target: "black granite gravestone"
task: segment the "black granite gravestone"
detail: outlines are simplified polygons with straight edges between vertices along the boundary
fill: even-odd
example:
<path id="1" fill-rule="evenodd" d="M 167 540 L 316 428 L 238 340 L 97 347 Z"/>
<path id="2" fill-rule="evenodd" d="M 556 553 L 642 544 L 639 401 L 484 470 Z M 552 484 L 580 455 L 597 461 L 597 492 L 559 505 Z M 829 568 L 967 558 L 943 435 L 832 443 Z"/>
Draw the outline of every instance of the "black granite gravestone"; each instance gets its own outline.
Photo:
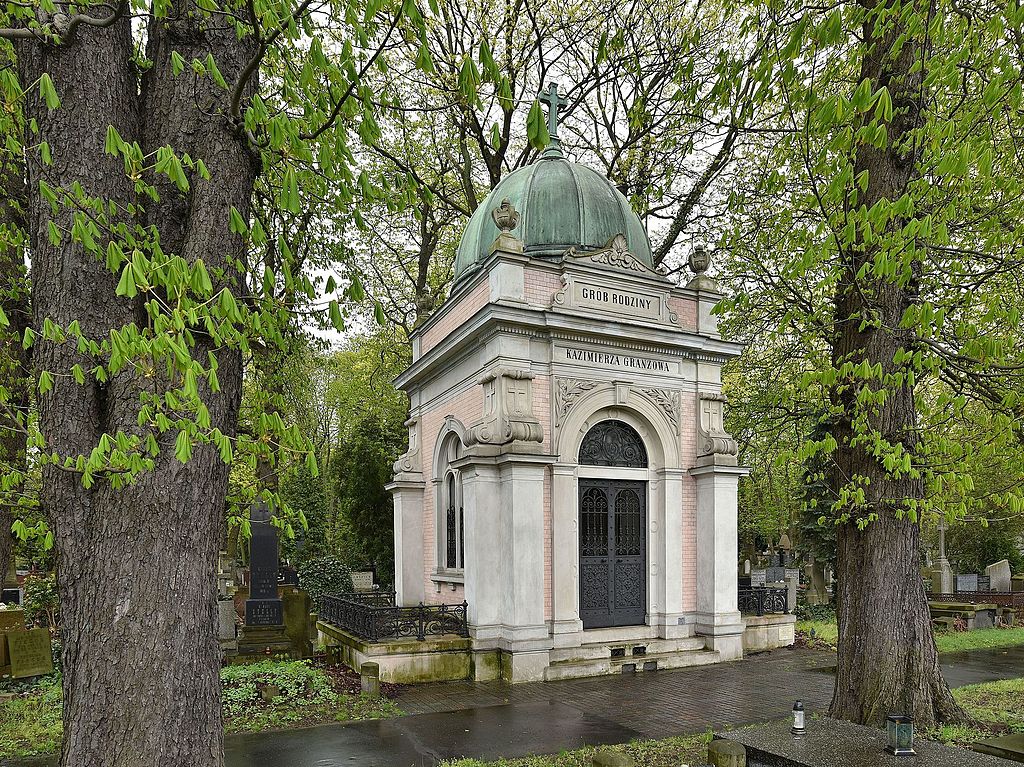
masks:
<path id="1" fill-rule="evenodd" d="M 245 626 L 275 626 L 283 624 L 282 602 L 278 597 L 278 573 L 279 559 L 277 530 L 270 521 L 270 510 L 264 502 L 252 508 L 250 514 L 251 535 L 250 548 L 250 593 L 245 605 Z"/>

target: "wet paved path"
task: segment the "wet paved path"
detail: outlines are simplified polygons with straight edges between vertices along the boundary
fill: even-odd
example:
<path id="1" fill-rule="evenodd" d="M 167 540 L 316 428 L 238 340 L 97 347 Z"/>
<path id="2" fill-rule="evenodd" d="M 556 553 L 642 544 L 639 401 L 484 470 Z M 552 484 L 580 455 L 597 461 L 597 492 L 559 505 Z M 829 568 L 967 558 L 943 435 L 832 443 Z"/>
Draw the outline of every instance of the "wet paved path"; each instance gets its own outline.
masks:
<path id="1" fill-rule="evenodd" d="M 834 657 L 831 653 L 801 649 L 785 649 L 750 657 L 738 662 L 651 673 L 521 685 L 462 682 L 419 685 L 404 689 L 395 700 L 409 716 L 388 720 L 331 725 L 291 731 L 229 736 L 226 740 L 226 767 L 429 767 L 444 759 L 462 756 L 491 759 L 561 751 L 589 744 L 618 743 L 641 737 L 664 737 L 787 717 L 795 699 L 802 699 L 811 713 L 823 710 L 832 697 Z M 1024 676 L 1024 647 L 942 655 L 945 676 L 952 686 Z"/>
<path id="2" fill-rule="evenodd" d="M 483 760 L 555 752 L 585 745 L 625 742 L 638 737 L 664 737 L 787 717 L 796 698 L 802 699 L 810 712 L 822 711 L 832 698 L 834 655 L 803 649 L 785 649 L 750 657 L 738 662 L 651 673 L 521 685 L 463 682 L 418 685 L 405 688 L 395 700 L 409 716 L 391 720 L 334 725 L 288 732 L 228 737 L 226 747 L 226 767 L 429 767 L 444 759 L 470 755 Z M 946 679 L 954 686 L 1024 676 L 1024 647 L 942 656 Z"/>

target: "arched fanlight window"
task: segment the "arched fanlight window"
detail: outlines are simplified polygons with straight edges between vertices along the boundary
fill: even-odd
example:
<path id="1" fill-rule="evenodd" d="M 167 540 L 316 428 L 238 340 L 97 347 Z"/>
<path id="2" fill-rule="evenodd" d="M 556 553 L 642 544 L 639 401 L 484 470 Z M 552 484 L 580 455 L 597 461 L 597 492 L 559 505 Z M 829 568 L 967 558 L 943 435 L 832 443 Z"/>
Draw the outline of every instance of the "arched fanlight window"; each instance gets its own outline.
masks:
<path id="1" fill-rule="evenodd" d="M 615 420 L 605 420 L 594 425 L 585 436 L 580 448 L 578 461 L 582 465 L 630 467 L 628 468 L 645 468 L 648 464 L 647 453 L 642 439 L 635 429 L 623 422 Z"/>

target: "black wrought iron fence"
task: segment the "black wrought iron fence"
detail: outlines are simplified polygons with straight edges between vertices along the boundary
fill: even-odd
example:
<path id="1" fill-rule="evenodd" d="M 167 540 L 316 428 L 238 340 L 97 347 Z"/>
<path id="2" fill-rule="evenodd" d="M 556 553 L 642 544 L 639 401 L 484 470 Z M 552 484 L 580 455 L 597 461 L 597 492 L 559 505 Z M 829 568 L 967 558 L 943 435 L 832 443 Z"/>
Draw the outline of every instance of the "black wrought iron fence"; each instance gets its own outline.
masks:
<path id="1" fill-rule="evenodd" d="M 456 635 L 468 638 L 468 604 L 422 604 L 407 607 L 395 606 L 395 592 L 359 592 L 339 595 L 327 595 L 323 596 L 319 619 L 337 626 L 371 642 L 400 638 L 415 638 L 422 641 L 428 636 Z"/>
<path id="2" fill-rule="evenodd" d="M 738 606 L 741 614 L 754 614 L 758 616 L 776 613 L 788 613 L 788 592 L 787 588 L 762 587 L 743 587 L 738 589 Z"/>
<path id="3" fill-rule="evenodd" d="M 994 604 L 1000 607 L 1012 608 L 1024 611 L 1024 591 L 1008 592 L 984 591 L 960 591 L 953 593 L 928 592 L 929 601 L 943 603 Z"/>

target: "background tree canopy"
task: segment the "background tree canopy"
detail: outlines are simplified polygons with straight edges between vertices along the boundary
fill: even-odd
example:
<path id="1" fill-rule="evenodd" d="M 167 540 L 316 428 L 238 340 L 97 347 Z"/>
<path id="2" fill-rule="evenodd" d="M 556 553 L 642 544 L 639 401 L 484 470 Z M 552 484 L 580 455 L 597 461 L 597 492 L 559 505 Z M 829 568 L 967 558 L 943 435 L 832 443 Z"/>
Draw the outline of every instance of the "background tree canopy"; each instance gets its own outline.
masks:
<path id="1" fill-rule="evenodd" d="M 728 299 L 719 308 L 725 330 L 750 346 L 726 377 L 731 425 L 754 472 L 740 493 L 745 544 L 797 529 L 835 553 L 840 579 L 840 680 L 833 713 L 863 722 L 905 708 L 922 724 L 960 718 L 938 673 L 918 569 L 938 515 L 951 521 L 950 548 L 962 569 L 1019 552 L 1022 514 L 1022 178 L 1024 11 L 1018 3 L 878 0 L 812 6 L 793 0 L 701 3 L 405 0 L 186 0 L 182 3 L 25 1 L 0 10 L 0 280 L 0 524 L 56 555 L 64 649 L 65 765 L 214 764 L 221 749 L 212 594 L 217 551 L 247 533 L 247 507 L 257 496 L 272 502 L 291 557 L 330 555 L 390 577 L 390 511 L 384 485 L 404 441 L 405 400 L 389 383 L 409 360 L 409 336 L 447 296 L 455 245 L 466 220 L 501 177 L 533 160 L 548 138 L 536 92 L 558 79 L 569 97 L 561 140 L 566 153 L 610 176 L 648 226 L 658 266 L 676 277 L 695 244 L 712 246 Z M 892 633 L 873 630 L 895 612 L 908 617 Z M 141 701 L 163 728 L 139 728 Z M 87 674 L 76 673 L 83 658 L 104 660 Z M 102 713 L 85 702 L 113 701 Z"/>

